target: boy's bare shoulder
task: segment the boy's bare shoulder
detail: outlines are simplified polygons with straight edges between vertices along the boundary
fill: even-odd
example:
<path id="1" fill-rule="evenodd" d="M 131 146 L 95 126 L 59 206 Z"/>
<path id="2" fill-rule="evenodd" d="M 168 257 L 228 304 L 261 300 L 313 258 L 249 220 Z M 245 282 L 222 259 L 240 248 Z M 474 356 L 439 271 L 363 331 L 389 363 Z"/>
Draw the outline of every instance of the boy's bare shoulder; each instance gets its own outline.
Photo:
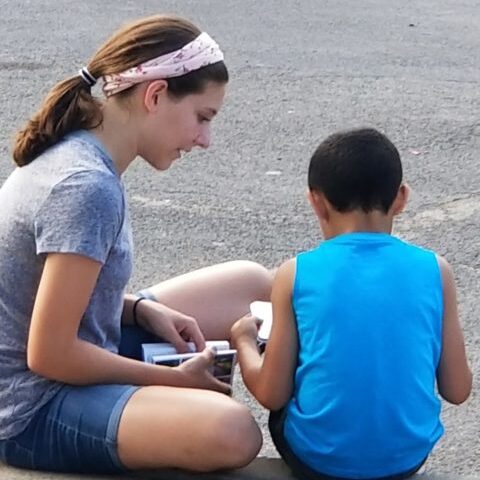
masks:
<path id="1" fill-rule="evenodd" d="M 284 261 L 278 268 L 275 274 L 274 279 L 274 284 L 287 284 L 292 285 L 295 277 L 296 267 L 296 258 L 291 258 L 291 259 Z"/>
<path id="2" fill-rule="evenodd" d="M 435 253 L 439 266 L 442 271 L 444 270 L 448 271 L 453 269 L 452 268 L 449 263 L 444 257 L 437 253 Z"/>
<path id="3" fill-rule="evenodd" d="M 296 259 L 295 257 L 287 260 L 282 263 L 279 267 L 276 273 L 276 275 L 286 275 L 290 274 L 295 273 L 296 265 Z"/>
<path id="4" fill-rule="evenodd" d="M 449 289 L 455 286 L 455 280 L 453 270 L 450 264 L 445 258 L 438 254 L 436 254 L 438 264 L 442 278 L 444 289 Z"/>

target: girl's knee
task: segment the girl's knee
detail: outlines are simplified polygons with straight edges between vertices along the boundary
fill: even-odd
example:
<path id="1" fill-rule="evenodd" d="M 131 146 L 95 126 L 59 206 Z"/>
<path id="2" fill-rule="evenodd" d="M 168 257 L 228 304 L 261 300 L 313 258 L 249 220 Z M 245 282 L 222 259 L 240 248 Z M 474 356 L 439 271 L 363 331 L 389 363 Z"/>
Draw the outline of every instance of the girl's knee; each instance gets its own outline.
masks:
<path id="1" fill-rule="evenodd" d="M 217 438 L 218 443 L 223 453 L 223 460 L 228 464 L 223 468 L 239 468 L 244 466 L 251 462 L 259 452 L 262 445 L 262 435 L 260 430 L 249 410 L 245 406 L 238 404 L 234 404 L 219 420 L 220 425 L 218 429 L 219 435 Z"/>
<path id="2" fill-rule="evenodd" d="M 251 289 L 255 294 L 255 298 L 266 300 L 269 300 L 273 281 L 274 273 L 262 265 L 252 261 L 248 261 L 240 261 L 242 272 L 242 276 Z"/>

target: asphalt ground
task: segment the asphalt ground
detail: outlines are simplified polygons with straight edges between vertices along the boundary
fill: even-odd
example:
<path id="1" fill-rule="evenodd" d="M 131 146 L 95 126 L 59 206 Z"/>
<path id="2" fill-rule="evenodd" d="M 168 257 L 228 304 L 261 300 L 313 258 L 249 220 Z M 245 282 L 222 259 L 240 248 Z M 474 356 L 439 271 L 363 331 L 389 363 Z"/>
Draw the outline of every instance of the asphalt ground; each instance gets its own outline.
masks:
<path id="1" fill-rule="evenodd" d="M 385 132 L 399 148 L 404 163 L 405 177 L 413 190 L 407 211 L 397 221 L 395 231 L 401 237 L 438 251 L 453 265 L 458 283 L 460 309 L 470 362 L 475 373 L 480 374 L 480 332 L 479 328 L 480 248 L 477 239 L 480 220 L 479 154 L 480 6 L 478 0 L 413 0 L 405 3 L 382 0 L 267 1 L 193 0 L 178 1 L 128 0 L 122 1 L 0 0 L 0 182 L 14 169 L 10 154 L 11 138 L 54 83 L 78 71 L 101 42 L 122 22 L 151 13 L 172 12 L 188 17 L 209 32 L 219 42 L 225 52 L 231 80 L 225 106 L 215 122 L 212 148 L 192 153 L 160 175 L 138 160 L 126 174 L 136 247 L 135 271 L 131 284 L 133 290 L 198 267 L 237 258 L 253 259 L 272 268 L 300 251 L 315 246 L 322 238 L 305 199 L 306 173 L 309 157 L 320 140 L 336 130 L 371 125 Z M 468 403 L 459 407 L 444 406 L 443 418 L 447 432 L 427 462 L 427 470 L 471 474 L 480 471 L 480 408 L 478 382 Z M 275 454 L 265 427 L 266 415 L 237 382 L 234 395 L 252 407 L 266 435 L 262 454 Z"/>

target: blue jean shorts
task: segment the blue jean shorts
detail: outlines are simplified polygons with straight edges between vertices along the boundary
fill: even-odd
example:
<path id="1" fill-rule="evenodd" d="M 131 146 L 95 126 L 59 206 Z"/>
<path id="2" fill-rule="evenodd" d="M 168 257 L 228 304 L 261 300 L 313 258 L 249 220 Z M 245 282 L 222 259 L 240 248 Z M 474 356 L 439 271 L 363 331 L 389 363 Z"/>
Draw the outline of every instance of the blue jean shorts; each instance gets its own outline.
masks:
<path id="1" fill-rule="evenodd" d="M 15 467 L 48 471 L 109 474 L 128 471 L 122 464 L 118 455 L 117 435 L 121 416 L 125 406 L 133 394 L 139 387 L 130 385 L 104 385 L 76 386 L 64 385 L 55 397 L 37 412 L 24 431 L 15 437 L 0 441 L 0 461 Z M 122 336 L 119 353 L 130 358 L 141 359 L 141 344 L 159 340 L 140 328 L 131 326 L 122 328 Z M 146 290 L 140 294 L 153 299 Z"/>
<path id="2" fill-rule="evenodd" d="M 117 433 L 121 415 L 126 404 L 138 387 L 126 385 L 96 385 L 94 386 L 64 386 L 55 397 L 36 414 L 23 432 L 14 438 L 0 441 L 0 460 L 12 466 L 31 469 L 64 472 L 99 473 L 114 473 L 127 471 L 119 459 L 117 451 Z"/>

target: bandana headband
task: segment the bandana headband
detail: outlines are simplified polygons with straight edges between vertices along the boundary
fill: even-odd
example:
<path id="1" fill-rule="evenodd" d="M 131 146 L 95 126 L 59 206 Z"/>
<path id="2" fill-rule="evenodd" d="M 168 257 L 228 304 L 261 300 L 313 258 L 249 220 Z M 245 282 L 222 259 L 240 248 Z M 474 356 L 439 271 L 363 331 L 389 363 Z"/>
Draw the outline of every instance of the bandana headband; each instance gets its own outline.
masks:
<path id="1" fill-rule="evenodd" d="M 136 84 L 146 81 L 178 77 L 199 69 L 205 66 L 222 61 L 224 58 L 223 54 L 218 45 L 205 31 L 192 41 L 184 46 L 180 49 L 158 57 L 131 68 L 121 73 L 104 76 L 103 92 L 108 97 L 127 89 Z"/>

